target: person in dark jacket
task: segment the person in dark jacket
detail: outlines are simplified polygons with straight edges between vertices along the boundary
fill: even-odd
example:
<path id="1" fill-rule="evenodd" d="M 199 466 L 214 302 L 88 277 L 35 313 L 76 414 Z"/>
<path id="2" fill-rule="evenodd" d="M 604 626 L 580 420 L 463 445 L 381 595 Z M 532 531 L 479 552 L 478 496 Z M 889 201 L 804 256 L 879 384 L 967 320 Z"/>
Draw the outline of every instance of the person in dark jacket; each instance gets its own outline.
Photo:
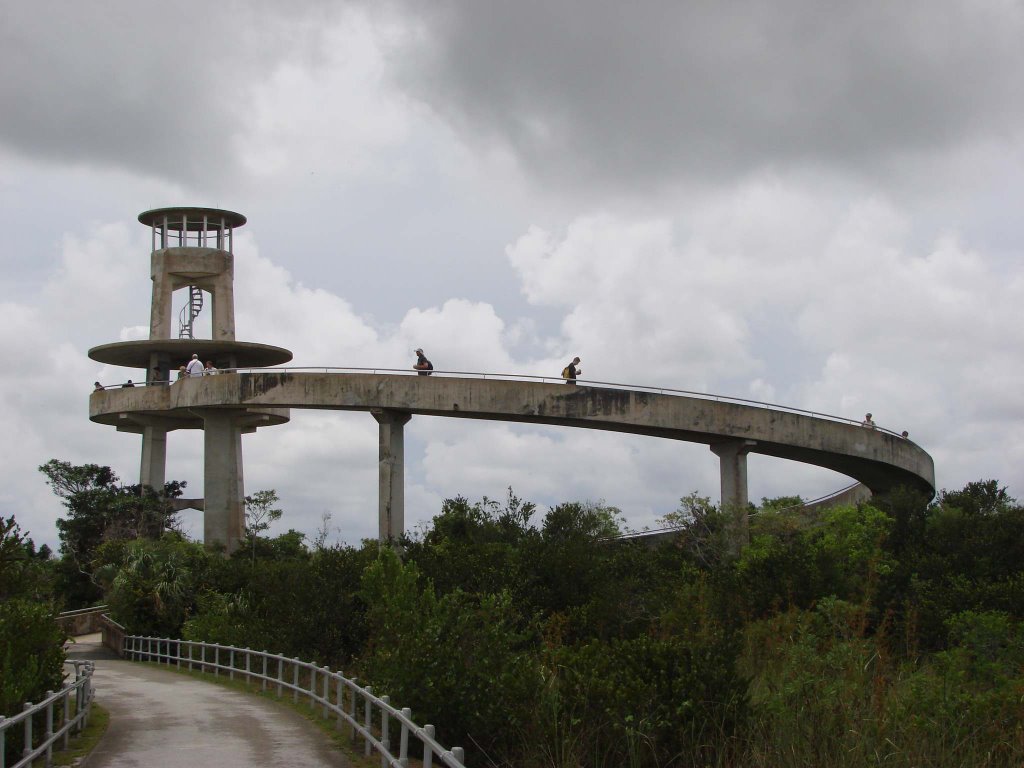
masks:
<path id="1" fill-rule="evenodd" d="M 433 369 L 433 365 L 425 356 L 422 349 L 416 349 L 415 353 L 417 356 L 417 362 L 414 364 L 413 369 L 417 370 L 419 376 L 430 376 Z"/>

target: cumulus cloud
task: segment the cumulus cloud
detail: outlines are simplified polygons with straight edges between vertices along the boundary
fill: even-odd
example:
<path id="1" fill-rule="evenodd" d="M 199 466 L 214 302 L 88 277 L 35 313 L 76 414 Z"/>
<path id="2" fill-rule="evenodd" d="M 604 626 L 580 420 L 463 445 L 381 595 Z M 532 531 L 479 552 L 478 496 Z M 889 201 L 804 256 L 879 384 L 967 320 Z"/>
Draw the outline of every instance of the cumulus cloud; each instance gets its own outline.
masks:
<path id="1" fill-rule="evenodd" d="M 2 309 L 6 320 L 0 332 L 0 355 L 9 363 L 0 370 L 0 415 L 10 438 L 0 448 L 0 464 L 5 470 L 1 503 L 7 514 L 15 513 L 24 529 L 30 530 L 38 543 L 55 543 L 54 521 L 62 509 L 35 468 L 54 457 L 81 463 L 100 460 L 113 466 L 129 480 L 138 470 L 138 443 L 127 438 L 99 459 L 97 452 L 101 429 L 88 421 L 88 399 L 92 381 L 127 378 L 87 359 L 86 350 L 96 342 L 115 340 L 121 321 L 146 305 L 145 283 L 140 301 L 132 301 L 132 265 L 139 265 L 137 245 L 122 226 L 100 226 L 83 237 L 64 237 L 59 265 L 37 295 L 23 294 L 18 301 L 6 301 Z M 105 329 L 113 328 L 113 338 L 104 338 Z M 141 276 L 144 281 L 148 270 L 142 261 Z"/>
<path id="2" fill-rule="evenodd" d="M 559 359 L 580 355 L 586 378 L 605 381 L 636 382 L 700 389 L 726 371 L 748 371 L 756 364 L 746 348 L 747 329 L 740 315 L 733 311 L 726 296 L 706 289 L 721 278 L 706 268 L 705 255 L 700 248 L 678 248 L 670 221 L 625 221 L 606 215 L 580 217 L 571 223 L 562 239 L 534 227 L 507 249 L 508 258 L 520 274 L 526 295 L 533 303 L 554 305 L 565 310 L 558 358 L 545 363 L 553 371 Z"/>
<path id="3" fill-rule="evenodd" d="M 906 428 L 928 448 L 966 437 L 959 431 L 987 424 L 994 447 L 986 452 L 991 468 L 954 459 L 938 467 L 939 481 L 954 487 L 988 471 L 1019 485 L 1017 432 L 1024 403 L 1011 381 L 1024 371 L 1007 350 L 1020 345 L 1023 333 L 1015 319 L 1023 300 L 1020 277 L 949 234 L 938 231 L 927 248 L 918 248 L 905 214 L 881 197 L 819 200 L 812 189 L 773 180 L 755 180 L 736 189 L 729 199 L 712 200 L 684 217 L 637 221 L 606 215 L 579 217 L 559 235 L 533 227 L 506 251 L 530 301 L 563 308 L 562 334 L 552 339 L 566 355 L 580 353 L 587 377 L 752 397 L 857 419 L 870 409 L 880 423 L 898 431 Z"/>

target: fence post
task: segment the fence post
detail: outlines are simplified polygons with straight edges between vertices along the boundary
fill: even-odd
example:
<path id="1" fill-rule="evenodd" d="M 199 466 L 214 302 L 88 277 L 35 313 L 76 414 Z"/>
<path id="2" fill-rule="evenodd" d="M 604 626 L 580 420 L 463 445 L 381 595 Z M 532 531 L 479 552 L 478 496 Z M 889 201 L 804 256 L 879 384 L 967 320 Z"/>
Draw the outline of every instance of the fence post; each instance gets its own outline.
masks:
<path id="1" fill-rule="evenodd" d="M 176 657 L 176 665 L 178 670 L 182 669 L 181 668 L 182 655 L 181 652 L 181 643 L 180 639 L 175 641 Z"/>
<path id="2" fill-rule="evenodd" d="M 408 745 L 409 731 L 407 723 L 403 721 L 400 737 L 399 760 L 400 764 L 405 768 L 408 766 Z M 401 709 L 403 717 L 407 720 L 411 720 L 412 713 L 410 708 L 405 708 Z"/>
<path id="3" fill-rule="evenodd" d="M 329 716 L 329 707 L 330 701 L 329 697 L 330 671 L 328 666 L 322 667 L 323 673 L 323 716 L 326 720 Z"/>
<path id="4" fill-rule="evenodd" d="M 75 731 L 80 733 L 82 729 L 80 713 L 82 712 L 84 695 L 84 686 L 81 682 L 81 676 L 77 662 L 75 665 L 76 684 L 76 719 L 78 720 L 79 724 Z"/>
<path id="5" fill-rule="evenodd" d="M 451 751 L 453 756 L 460 764 L 464 765 L 465 759 L 464 752 L 463 748 L 459 747 L 453 747 Z"/>
<path id="6" fill-rule="evenodd" d="M 356 739 L 356 727 L 355 729 L 356 716 L 357 678 L 352 678 L 351 682 L 352 684 L 351 692 L 350 713 L 352 724 L 351 739 L 354 746 Z"/>
<path id="7" fill-rule="evenodd" d="M 431 744 L 424 741 L 423 768 L 432 768 L 433 749 Z M 433 725 L 428 724 L 424 726 L 424 730 L 427 736 L 432 740 L 435 738 L 435 729 Z"/>
<path id="8" fill-rule="evenodd" d="M 229 664 L 230 668 L 229 675 L 229 679 L 234 680 L 235 658 L 235 652 L 233 646 L 229 652 Z"/>
<path id="9" fill-rule="evenodd" d="M 25 717 L 24 724 L 24 739 L 23 758 L 27 758 L 32 750 L 31 746 L 32 742 L 32 719 L 31 714 Z M 26 702 L 23 706 L 23 711 L 30 711 L 32 707 L 32 703 Z"/>
<path id="10" fill-rule="evenodd" d="M 316 708 L 316 682 L 317 668 L 314 666 L 310 666 L 310 674 L 309 691 L 308 695 L 310 708 L 315 712 Z"/>
<path id="11" fill-rule="evenodd" d="M 280 699 L 282 696 L 282 689 L 283 673 L 284 659 L 283 655 L 278 654 L 278 673 L 277 678 L 278 682 L 277 689 L 277 697 Z"/>
<path id="12" fill-rule="evenodd" d="M 71 728 L 68 726 L 70 719 L 70 691 L 66 689 L 63 698 L 63 724 L 65 728 L 63 740 L 63 749 L 66 750 L 68 749 L 70 733 Z M 0 746 L 0 751 L 2 751 L 2 746 Z"/>
<path id="13" fill-rule="evenodd" d="M 297 703 L 298 699 L 299 661 L 297 657 L 293 657 L 293 703 Z"/>
<path id="14" fill-rule="evenodd" d="M 343 680 L 344 676 L 340 670 L 337 674 L 337 689 L 336 693 L 337 705 L 337 728 L 340 729 L 343 721 L 343 696 L 344 684 Z"/>
<path id="15" fill-rule="evenodd" d="M 219 676 L 219 670 L 220 666 L 219 661 L 219 645 L 215 645 L 214 648 L 215 653 L 214 664 L 215 676 Z"/>
<path id="16" fill-rule="evenodd" d="M 371 744 L 369 738 L 372 731 L 372 717 L 371 702 L 372 688 L 368 685 L 364 690 L 365 695 L 364 712 L 364 723 L 366 734 L 364 737 L 364 756 L 368 757 L 371 752 Z"/>
<path id="17" fill-rule="evenodd" d="M 262 668 L 262 691 L 266 692 L 267 688 L 267 683 L 268 661 L 267 651 L 264 649 L 262 653 Z"/>
<path id="18" fill-rule="evenodd" d="M 89 675 L 84 682 L 86 705 L 82 725 L 83 730 L 88 724 L 91 711 L 91 703 L 95 695 L 95 691 L 93 687 L 92 676 L 95 671 L 95 664 L 90 661 L 88 665 L 89 671 Z"/>
<path id="19" fill-rule="evenodd" d="M 249 689 L 251 682 L 251 658 L 250 649 L 247 647 L 245 650 L 245 661 L 246 683 L 246 688 Z"/>
<path id="20" fill-rule="evenodd" d="M 201 651 L 200 667 L 202 672 L 206 674 L 206 658 L 206 644 L 204 643 L 200 645 Z"/>
<path id="21" fill-rule="evenodd" d="M 383 748 L 381 752 L 381 768 L 387 768 L 388 761 L 384 753 L 390 752 L 389 725 L 389 712 L 386 706 L 381 708 L 381 734 L 380 741 Z M 381 697 L 382 702 L 387 706 L 390 702 L 390 697 L 386 695 Z"/>
<path id="22" fill-rule="evenodd" d="M 4 722 L 8 719 L 4 716 L 0 715 L 0 768 L 4 768 L 6 764 L 5 760 L 6 738 L 6 730 L 3 726 Z"/>
<path id="23" fill-rule="evenodd" d="M 53 702 L 51 699 L 53 695 L 53 691 L 46 691 L 47 706 L 46 710 L 45 739 L 47 744 L 45 761 L 47 768 L 52 767 L 52 752 L 53 730 Z"/>

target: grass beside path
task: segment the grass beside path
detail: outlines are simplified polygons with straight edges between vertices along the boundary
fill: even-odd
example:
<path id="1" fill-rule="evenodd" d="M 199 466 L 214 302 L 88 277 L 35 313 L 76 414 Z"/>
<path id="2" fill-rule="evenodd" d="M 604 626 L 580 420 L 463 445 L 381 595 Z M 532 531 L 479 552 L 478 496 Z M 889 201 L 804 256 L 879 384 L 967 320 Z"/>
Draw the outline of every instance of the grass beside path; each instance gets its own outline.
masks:
<path id="1" fill-rule="evenodd" d="M 110 713 L 97 703 L 93 702 L 89 716 L 89 722 L 85 729 L 80 733 L 71 737 L 69 741 L 69 746 L 67 750 L 53 751 L 53 765 L 58 766 L 78 765 L 96 746 L 107 729 L 110 719 Z"/>

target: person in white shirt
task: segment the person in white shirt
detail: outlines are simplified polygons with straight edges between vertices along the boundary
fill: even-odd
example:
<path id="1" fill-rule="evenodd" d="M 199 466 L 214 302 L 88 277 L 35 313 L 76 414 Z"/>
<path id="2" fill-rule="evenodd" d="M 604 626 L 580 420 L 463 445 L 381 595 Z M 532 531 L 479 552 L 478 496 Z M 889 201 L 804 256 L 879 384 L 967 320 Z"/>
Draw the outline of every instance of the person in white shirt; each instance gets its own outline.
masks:
<path id="1" fill-rule="evenodd" d="M 193 354 L 191 360 L 186 367 L 186 372 L 189 377 L 198 377 L 202 375 L 204 368 L 202 363 L 199 359 L 198 354 Z"/>
<path id="2" fill-rule="evenodd" d="M 212 361 L 207 361 L 205 367 L 203 371 L 203 375 L 214 375 L 218 373 L 218 369 L 213 365 Z"/>

